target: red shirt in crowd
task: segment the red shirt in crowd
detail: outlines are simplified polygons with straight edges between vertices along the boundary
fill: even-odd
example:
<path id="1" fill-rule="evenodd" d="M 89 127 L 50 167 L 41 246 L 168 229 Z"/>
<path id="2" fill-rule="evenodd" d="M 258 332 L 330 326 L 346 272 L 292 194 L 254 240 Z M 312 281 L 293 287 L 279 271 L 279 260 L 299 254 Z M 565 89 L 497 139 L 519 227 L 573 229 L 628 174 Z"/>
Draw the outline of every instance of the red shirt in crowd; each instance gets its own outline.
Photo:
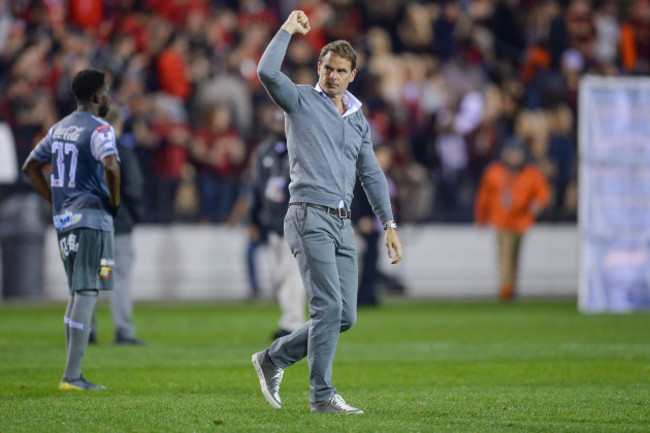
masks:
<path id="1" fill-rule="evenodd" d="M 69 0 L 70 21 L 81 28 L 88 30 L 97 29 L 104 19 L 104 0 Z"/>
<path id="2" fill-rule="evenodd" d="M 191 84 L 188 77 L 187 65 L 182 57 L 178 53 L 171 49 L 167 49 L 160 54 L 157 63 L 157 76 L 159 88 L 164 91 L 183 100 L 187 100 L 191 93 Z"/>

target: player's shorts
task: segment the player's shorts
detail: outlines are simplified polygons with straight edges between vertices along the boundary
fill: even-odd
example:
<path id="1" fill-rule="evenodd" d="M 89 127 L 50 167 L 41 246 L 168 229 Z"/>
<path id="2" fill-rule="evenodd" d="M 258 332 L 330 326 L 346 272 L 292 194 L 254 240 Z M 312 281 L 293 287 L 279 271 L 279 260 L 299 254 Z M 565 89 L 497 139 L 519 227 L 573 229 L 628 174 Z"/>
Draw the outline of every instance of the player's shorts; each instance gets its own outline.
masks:
<path id="1" fill-rule="evenodd" d="M 83 290 L 113 290 L 114 246 L 114 238 L 112 232 L 98 230 L 86 228 L 79 228 L 68 232 L 58 234 L 60 252 L 66 273 L 71 294 Z"/>

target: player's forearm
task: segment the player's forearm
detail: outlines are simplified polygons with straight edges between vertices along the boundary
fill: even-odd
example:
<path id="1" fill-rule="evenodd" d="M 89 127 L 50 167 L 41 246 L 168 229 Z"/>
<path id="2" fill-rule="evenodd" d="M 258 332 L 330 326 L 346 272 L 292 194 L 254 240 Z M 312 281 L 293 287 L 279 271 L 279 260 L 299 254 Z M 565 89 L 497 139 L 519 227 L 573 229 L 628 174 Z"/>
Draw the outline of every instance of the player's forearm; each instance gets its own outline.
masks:
<path id="1" fill-rule="evenodd" d="M 22 170 L 38 193 L 45 198 L 48 202 L 52 203 L 51 192 L 48 182 L 42 170 L 44 164 L 30 158 L 29 157 L 22 168 Z"/>
<path id="2" fill-rule="evenodd" d="M 116 207 L 120 205 L 120 171 L 119 166 L 115 158 L 108 158 L 107 156 L 104 166 L 104 176 L 105 180 L 109 193 L 109 200 L 111 205 Z"/>

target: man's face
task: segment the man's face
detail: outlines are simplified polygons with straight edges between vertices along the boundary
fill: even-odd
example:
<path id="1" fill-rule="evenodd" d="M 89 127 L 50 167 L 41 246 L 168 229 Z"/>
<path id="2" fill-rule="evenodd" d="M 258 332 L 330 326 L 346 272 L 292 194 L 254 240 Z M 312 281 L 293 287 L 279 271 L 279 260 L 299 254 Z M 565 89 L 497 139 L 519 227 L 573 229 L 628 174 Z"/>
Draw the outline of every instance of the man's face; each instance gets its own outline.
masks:
<path id="1" fill-rule="evenodd" d="M 108 112 L 111 106 L 111 103 L 109 93 L 109 86 L 110 85 L 106 84 L 99 93 L 99 100 L 98 115 L 103 118 Z"/>
<path id="2" fill-rule="evenodd" d="M 344 94 L 350 82 L 352 82 L 356 74 L 356 70 L 351 70 L 351 64 L 349 60 L 335 53 L 330 51 L 322 59 L 318 64 L 319 85 L 326 94 L 331 98 Z"/>
<path id="3" fill-rule="evenodd" d="M 503 153 L 503 160 L 511 167 L 516 168 L 520 167 L 523 163 L 525 159 L 525 155 L 523 150 L 518 148 L 506 148 Z"/>

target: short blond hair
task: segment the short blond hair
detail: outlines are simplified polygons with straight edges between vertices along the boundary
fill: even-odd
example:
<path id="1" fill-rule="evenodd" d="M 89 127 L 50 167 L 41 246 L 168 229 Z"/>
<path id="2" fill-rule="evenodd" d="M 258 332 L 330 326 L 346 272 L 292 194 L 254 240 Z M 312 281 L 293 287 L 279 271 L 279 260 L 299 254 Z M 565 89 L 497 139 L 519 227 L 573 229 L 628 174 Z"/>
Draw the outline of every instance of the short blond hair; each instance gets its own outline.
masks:
<path id="1" fill-rule="evenodd" d="M 356 68 L 357 55 L 353 47 L 348 41 L 344 40 L 337 40 L 326 45 L 321 49 L 318 61 L 322 63 L 322 59 L 326 56 L 328 52 L 333 52 L 340 56 L 349 60 L 351 65 L 351 70 L 355 70 Z"/>

